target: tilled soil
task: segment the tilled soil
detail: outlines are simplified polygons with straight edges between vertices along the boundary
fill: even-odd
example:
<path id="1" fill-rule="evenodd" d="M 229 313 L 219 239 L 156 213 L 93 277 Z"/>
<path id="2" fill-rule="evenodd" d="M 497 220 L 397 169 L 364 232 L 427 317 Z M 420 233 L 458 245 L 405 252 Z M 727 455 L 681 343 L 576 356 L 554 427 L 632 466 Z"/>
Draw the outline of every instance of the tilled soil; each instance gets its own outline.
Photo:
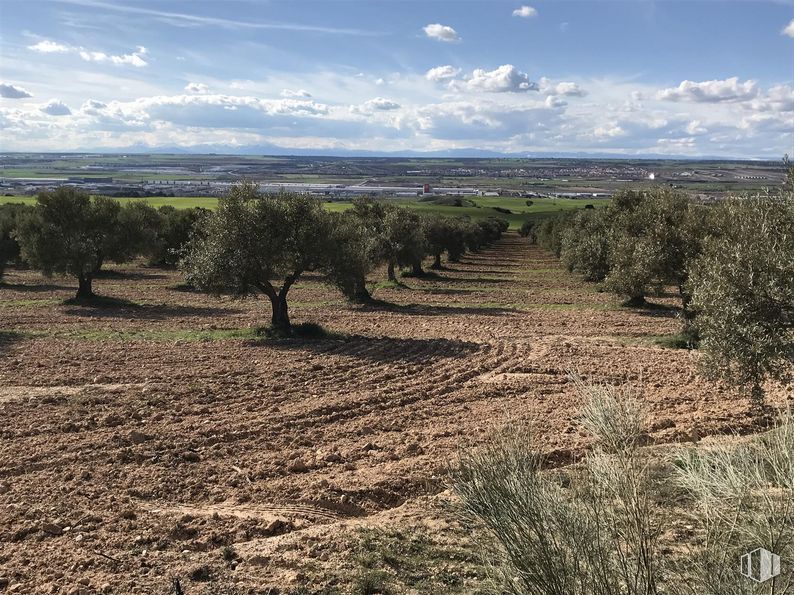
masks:
<path id="1" fill-rule="evenodd" d="M 657 347 L 651 338 L 679 331 L 674 297 L 659 298 L 652 309 L 632 310 L 564 271 L 555 259 L 511 233 L 493 247 L 423 279 L 405 279 L 405 288 L 378 288 L 376 306 L 350 306 L 317 275 L 306 275 L 290 294 L 292 322 L 315 321 L 341 337 L 321 340 L 261 340 L 249 330 L 268 321 L 268 304 L 260 300 L 237 301 L 183 290 L 179 273 L 143 267 L 116 268 L 95 282 L 97 291 L 121 301 L 99 307 L 66 304 L 74 289 L 68 279 L 44 280 L 30 271 L 10 271 L 0 289 L 0 566 L 0 590 L 18 593 L 170 593 L 176 577 L 185 593 L 277 593 L 308 584 L 308 592 L 333 584 L 343 593 L 356 569 L 346 549 L 350 533 L 362 527 L 429 527 L 440 535 L 451 530 L 433 502 L 446 488 L 445 475 L 461 446 L 483 440 L 494 425 L 530 423 L 553 465 L 575 460 L 589 444 L 574 419 L 581 404 L 568 374 L 599 382 L 631 383 L 646 402 L 652 418 L 651 439 L 656 442 L 696 441 L 711 434 L 752 431 L 747 400 L 697 376 L 693 352 Z M 780 405 L 792 396 L 771 384 L 770 401 Z"/>

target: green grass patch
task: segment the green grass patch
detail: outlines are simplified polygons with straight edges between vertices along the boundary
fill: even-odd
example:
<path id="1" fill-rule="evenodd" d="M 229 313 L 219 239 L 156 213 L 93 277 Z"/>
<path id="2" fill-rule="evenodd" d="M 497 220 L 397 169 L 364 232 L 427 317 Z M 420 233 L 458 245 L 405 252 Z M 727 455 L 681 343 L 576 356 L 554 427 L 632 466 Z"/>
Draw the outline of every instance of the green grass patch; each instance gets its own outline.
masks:
<path id="1" fill-rule="evenodd" d="M 384 281 L 381 281 L 369 284 L 370 292 L 380 289 L 407 289 L 407 286 L 399 281 L 393 281 L 388 280 Z"/>
<path id="2" fill-rule="evenodd" d="M 653 336 L 648 337 L 650 342 L 661 347 L 671 349 L 697 349 L 697 340 L 691 335 L 683 332 L 677 334 Z"/>
<path id="3" fill-rule="evenodd" d="M 357 568 L 351 591 L 356 594 L 419 592 L 424 593 L 472 593 L 472 578 L 482 581 L 485 577 L 485 571 L 471 543 L 461 536 L 452 543 L 439 543 L 423 530 L 415 528 L 408 530 L 363 528 L 358 531 L 357 540 L 353 547 L 353 561 Z"/>

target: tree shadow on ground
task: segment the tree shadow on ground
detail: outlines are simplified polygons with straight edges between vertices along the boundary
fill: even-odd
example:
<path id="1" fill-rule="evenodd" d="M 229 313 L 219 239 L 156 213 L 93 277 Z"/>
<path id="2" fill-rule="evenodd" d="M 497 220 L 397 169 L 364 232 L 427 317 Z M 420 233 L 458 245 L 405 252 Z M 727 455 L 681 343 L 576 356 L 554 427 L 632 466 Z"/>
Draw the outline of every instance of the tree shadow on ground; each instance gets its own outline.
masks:
<path id="1" fill-rule="evenodd" d="M 0 291 L 5 289 L 13 291 L 36 293 L 41 293 L 66 290 L 75 291 L 76 287 L 61 285 L 57 285 L 49 283 L 39 284 L 4 283 L 0 283 Z"/>
<path id="2" fill-rule="evenodd" d="M 511 313 L 518 313 L 522 311 L 514 308 L 490 307 L 480 307 L 476 306 L 470 307 L 449 305 L 451 306 L 446 306 L 423 304 L 396 304 L 380 300 L 373 300 L 365 304 L 358 305 L 357 309 L 362 312 L 391 312 L 409 315 L 434 316 L 445 315 L 464 315 L 499 316 Z"/>
<path id="3" fill-rule="evenodd" d="M 67 306 L 74 306 L 63 311 L 68 315 L 93 318 L 131 318 L 149 320 L 162 320 L 177 317 L 217 317 L 240 313 L 238 309 L 218 307 L 169 305 L 163 304 L 144 305 L 119 298 L 98 297 L 86 300 L 71 299 L 64 302 Z"/>
<path id="4" fill-rule="evenodd" d="M 130 280 L 151 280 L 166 279 L 168 275 L 158 272 L 121 270 L 107 269 L 109 270 L 102 269 L 94 274 L 94 278 L 97 280 L 109 279 Z"/>
<path id="5" fill-rule="evenodd" d="M 448 283 L 466 283 L 470 284 L 479 283 L 504 283 L 512 281 L 511 279 L 502 279 L 482 277 L 451 277 L 445 276 L 438 279 L 439 282 Z"/>
<path id="6" fill-rule="evenodd" d="M 636 305 L 625 303 L 621 304 L 621 307 L 634 312 L 642 316 L 648 317 L 665 318 L 673 318 L 679 316 L 682 311 L 681 307 L 675 305 L 661 304 L 653 302 L 647 302 L 641 305 Z"/>
<path id="7" fill-rule="evenodd" d="M 13 344 L 20 341 L 24 338 L 22 334 L 16 331 L 10 330 L 0 330 L 0 357 L 7 352 Z"/>
<path id="8" fill-rule="evenodd" d="M 476 274 L 503 275 L 515 275 L 517 271 L 513 270 L 508 271 L 506 270 L 488 269 L 454 268 L 448 268 L 444 271 L 467 274 L 473 273 Z M 442 279 L 446 279 L 446 277 L 441 277 Z"/>
<path id="9" fill-rule="evenodd" d="M 439 287 L 418 287 L 413 290 L 418 291 L 425 293 L 431 294 L 450 295 L 464 295 L 473 293 L 477 290 L 471 289 L 441 288 Z"/>
<path id="10" fill-rule="evenodd" d="M 429 339 L 413 338 L 371 337 L 359 335 L 351 335 L 341 339 L 318 339 L 314 340 L 294 339 L 267 341 L 267 345 L 279 349 L 289 350 L 293 349 L 308 350 L 320 354 L 346 356 L 381 363 L 399 362 L 409 360 L 418 361 L 431 361 L 444 358 L 466 358 L 480 350 L 482 346 L 474 342 L 436 338 Z"/>

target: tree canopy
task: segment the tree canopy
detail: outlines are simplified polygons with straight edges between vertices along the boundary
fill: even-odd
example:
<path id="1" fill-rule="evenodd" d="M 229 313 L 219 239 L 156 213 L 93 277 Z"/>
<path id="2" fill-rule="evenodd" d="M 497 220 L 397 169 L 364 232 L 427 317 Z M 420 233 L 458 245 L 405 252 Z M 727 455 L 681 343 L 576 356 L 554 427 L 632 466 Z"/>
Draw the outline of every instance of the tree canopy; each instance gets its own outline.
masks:
<path id="1" fill-rule="evenodd" d="M 62 186 L 53 191 L 40 193 L 32 213 L 19 223 L 17 234 L 23 258 L 33 266 L 48 276 L 58 273 L 77 277 L 78 285 L 77 298 L 90 298 L 94 296 L 92 281 L 105 255 L 109 253 L 117 231 L 118 217 L 121 207 L 114 199 L 98 196 L 93 197 L 71 186 Z"/>

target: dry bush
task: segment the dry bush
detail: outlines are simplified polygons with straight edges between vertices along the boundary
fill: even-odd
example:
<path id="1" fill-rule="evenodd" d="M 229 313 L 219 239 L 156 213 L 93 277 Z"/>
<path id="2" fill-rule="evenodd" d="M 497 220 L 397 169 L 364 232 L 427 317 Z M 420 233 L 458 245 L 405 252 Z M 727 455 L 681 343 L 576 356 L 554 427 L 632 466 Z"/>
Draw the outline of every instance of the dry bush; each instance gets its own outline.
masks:
<path id="1" fill-rule="evenodd" d="M 671 592 L 676 594 L 733 595 L 756 593 L 775 594 L 794 593 L 794 572 L 784 565 L 790 564 L 794 555 L 794 422 L 790 412 L 783 415 L 774 429 L 741 444 L 722 444 L 688 450 L 679 454 L 675 462 L 675 480 L 692 498 L 689 518 L 697 533 L 697 542 L 688 548 L 687 554 L 674 567 L 678 578 Z M 739 559 L 742 554 L 760 547 L 779 555 L 783 561 L 783 574 L 775 580 L 757 586 L 738 574 Z"/>
<path id="2" fill-rule="evenodd" d="M 643 445 L 646 439 L 644 410 L 631 390 L 602 385 L 595 386 L 573 379 L 586 402 L 580 420 L 597 442 L 581 463 L 567 470 L 543 470 L 544 460 L 529 432 L 513 429 L 495 433 L 491 441 L 483 447 L 463 451 L 452 481 L 465 515 L 483 529 L 482 548 L 488 561 L 491 592 L 521 595 L 684 595 L 721 595 L 793 592 L 792 571 L 760 586 L 739 574 L 740 554 L 762 546 L 790 560 L 794 541 L 794 427 L 790 416 L 785 416 L 775 430 L 744 443 L 681 452 L 674 461 Z M 663 542 L 662 532 L 676 521 L 690 523 L 695 537 L 685 544 Z M 661 494 L 680 493 L 685 505 L 665 501 Z"/>

